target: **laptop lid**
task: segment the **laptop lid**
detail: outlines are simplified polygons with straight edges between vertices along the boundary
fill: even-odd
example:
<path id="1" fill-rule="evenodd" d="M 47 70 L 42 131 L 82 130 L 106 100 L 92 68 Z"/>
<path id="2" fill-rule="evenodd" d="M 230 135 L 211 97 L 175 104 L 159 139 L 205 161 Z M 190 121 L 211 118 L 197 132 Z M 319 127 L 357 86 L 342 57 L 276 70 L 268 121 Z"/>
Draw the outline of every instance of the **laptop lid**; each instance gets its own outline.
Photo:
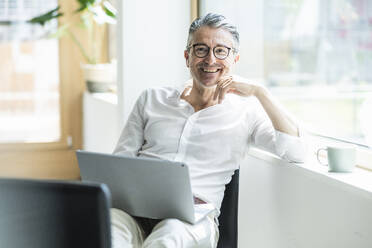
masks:
<path id="1" fill-rule="evenodd" d="M 83 247 L 102 248 L 111 248 L 110 219 L 110 197 L 108 188 L 103 184 L 59 181 L 15 179 L 2 178 L 0 181 L 0 247 L 17 248 L 21 248 L 25 247 L 32 248 L 79 248 Z"/>
<path id="2" fill-rule="evenodd" d="M 188 167 L 182 163 L 163 160 L 137 157 L 136 158 L 117 155 L 99 153 L 83 151 L 76 151 L 81 175 L 83 180 L 105 183 L 110 189 L 113 201 L 112 203 L 113 207 L 118 208 L 133 216 L 145 217 L 156 219 L 177 218 L 191 223 L 195 223 L 195 218 L 192 192 L 190 183 Z"/>

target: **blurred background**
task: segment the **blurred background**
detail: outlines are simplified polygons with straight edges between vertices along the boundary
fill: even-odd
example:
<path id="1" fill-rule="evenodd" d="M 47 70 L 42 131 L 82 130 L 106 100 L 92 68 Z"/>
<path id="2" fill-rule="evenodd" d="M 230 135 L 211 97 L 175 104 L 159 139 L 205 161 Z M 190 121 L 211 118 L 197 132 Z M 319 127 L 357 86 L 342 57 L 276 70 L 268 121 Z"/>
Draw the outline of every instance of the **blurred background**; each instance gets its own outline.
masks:
<path id="1" fill-rule="evenodd" d="M 0 1 L 0 174 L 9 175 L 60 178 L 79 178 L 74 150 L 85 148 L 99 151 L 110 152 L 137 97 L 144 88 L 180 84 L 190 78 L 182 55 L 186 45 L 188 26 L 195 17 L 211 12 L 223 14 L 237 26 L 241 36 L 240 57 L 235 73 L 254 81 L 264 84 L 302 124 L 305 130 L 313 134 L 354 143 L 369 148 L 372 144 L 372 2 L 368 0 L 232 0 L 148 1 L 4 0 Z M 88 78 L 85 64 L 115 65 L 115 69 L 105 78 L 112 77 L 109 87 L 101 92 L 92 92 L 86 83 L 95 80 Z M 48 21 L 29 23 L 34 18 L 49 13 Z M 96 107 L 93 101 L 103 101 L 104 108 Z M 88 57 L 95 54 L 93 63 Z M 112 110 L 112 117 L 104 116 Z M 106 111 L 107 104 L 114 107 Z M 93 19 L 95 27 L 88 23 Z"/>

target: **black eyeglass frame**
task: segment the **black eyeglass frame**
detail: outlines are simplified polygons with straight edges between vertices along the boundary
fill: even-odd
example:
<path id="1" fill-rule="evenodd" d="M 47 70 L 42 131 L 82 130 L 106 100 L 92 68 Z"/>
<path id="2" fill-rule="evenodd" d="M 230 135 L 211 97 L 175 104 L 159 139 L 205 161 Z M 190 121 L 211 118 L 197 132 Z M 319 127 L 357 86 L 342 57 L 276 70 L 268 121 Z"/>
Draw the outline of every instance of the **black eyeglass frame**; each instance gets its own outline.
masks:
<path id="1" fill-rule="evenodd" d="M 212 48 L 207 45 L 202 43 L 195 43 L 197 44 L 189 45 L 187 48 L 187 50 L 190 50 L 190 48 L 193 48 L 193 52 L 195 56 L 199 58 L 203 58 L 207 57 L 210 52 L 211 49 Z M 235 53 L 238 51 L 234 48 L 228 47 L 224 45 L 217 45 L 212 49 L 214 57 L 220 60 L 225 60 L 230 54 L 230 50 L 232 50 L 234 54 Z M 202 45 L 208 48 L 208 50 L 205 56 L 198 56 L 195 52 L 194 48 L 196 47 L 194 46 L 199 46 Z M 218 58 L 215 53 L 215 49 L 219 47 L 223 47 L 228 49 L 228 51 L 227 55 L 223 58 Z"/>

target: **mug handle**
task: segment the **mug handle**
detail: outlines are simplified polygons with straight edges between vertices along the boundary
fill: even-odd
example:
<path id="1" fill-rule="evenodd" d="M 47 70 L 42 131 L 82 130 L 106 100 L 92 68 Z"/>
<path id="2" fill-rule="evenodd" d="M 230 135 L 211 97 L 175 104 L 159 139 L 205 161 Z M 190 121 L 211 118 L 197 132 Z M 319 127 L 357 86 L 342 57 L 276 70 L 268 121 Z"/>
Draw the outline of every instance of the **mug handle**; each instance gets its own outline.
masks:
<path id="1" fill-rule="evenodd" d="M 320 164 L 325 166 L 329 166 L 328 165 L 327 163 L 322 163 L 319 158 L 319 155 L 322 150 L 327 151 L 327 148 L 321 148 L 319 149 L 318 149 L 317 153 L 316 157 L 317 155 L 317 159 Z"/>

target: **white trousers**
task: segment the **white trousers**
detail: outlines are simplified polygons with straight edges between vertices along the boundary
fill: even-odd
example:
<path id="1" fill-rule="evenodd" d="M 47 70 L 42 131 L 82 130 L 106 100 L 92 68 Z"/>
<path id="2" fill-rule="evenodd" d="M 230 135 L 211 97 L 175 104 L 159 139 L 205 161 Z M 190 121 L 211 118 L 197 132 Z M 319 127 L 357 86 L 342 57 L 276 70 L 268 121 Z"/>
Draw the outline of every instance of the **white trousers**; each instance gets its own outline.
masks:
<path id="1" fill-rule="evenodd" d="M 138 223 L 133 217 L 121 210 L 112 208 L 111 211 L 111 222 L 112 244 L 112 248 L 138 248 L 142 247 L 146 248 L 150 247 L 157 248 L 185 248 L 189 247 L 196 248 L 216 248 L 219 234 L 218 231 L 218 227 L 214 220 L 214 214 L 209 215 L 198 223 L 192 225 L 177 219 L 166 219 L 161 221 L 155 225 L 150 234 L 146 237 L 144 231 Z"/>

